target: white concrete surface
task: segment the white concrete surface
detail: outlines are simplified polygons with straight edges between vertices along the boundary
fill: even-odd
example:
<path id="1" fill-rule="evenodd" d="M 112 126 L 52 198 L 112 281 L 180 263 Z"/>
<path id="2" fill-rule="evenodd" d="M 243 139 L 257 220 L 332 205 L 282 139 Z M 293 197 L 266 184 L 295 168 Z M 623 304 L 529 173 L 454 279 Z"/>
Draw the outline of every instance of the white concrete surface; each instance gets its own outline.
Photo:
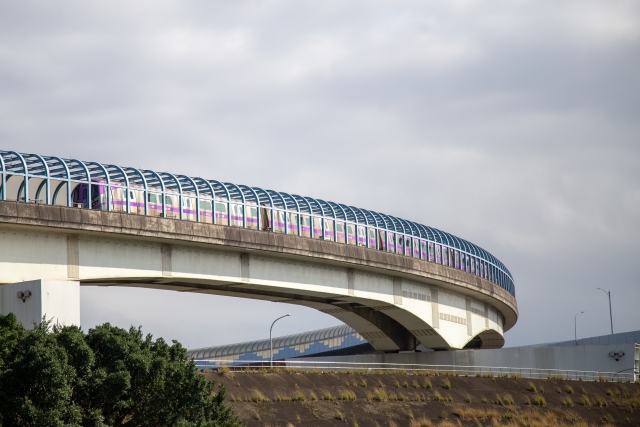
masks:
<path id="1" fill-rule="evenodd" d="M 30 328 L 41 322 L 43 316 L 55 323 L 62 325 L 80 325 L 80 283 L 76 281 L 42 280 L 33 280 L 0 286 L 0 307 L 2 315 L 13 312 L 21 323 L 26 327 Z M 17 296 L 19 292 L 31 294 L 27 297 L 22 299 Z"/>

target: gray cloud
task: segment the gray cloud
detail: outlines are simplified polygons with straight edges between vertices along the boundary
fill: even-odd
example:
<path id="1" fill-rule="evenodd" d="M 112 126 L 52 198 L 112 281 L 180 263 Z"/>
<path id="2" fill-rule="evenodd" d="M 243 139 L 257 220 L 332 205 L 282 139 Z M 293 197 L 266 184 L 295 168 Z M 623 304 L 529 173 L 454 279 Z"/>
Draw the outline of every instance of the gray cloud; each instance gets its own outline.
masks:
<path id="1" fill-rule="evenodd" d="M 287 1 L 50 3 L 26 2 L 0 4 L 0 132 L 3 148 L 184 173 L 320 197 L 393 214 L 446 230 L 486 248 L 504 262 L 514 274 L 522 318 L 507 336 L 507 346 L 572 338 L 574 313 L 586 310 L 578 330 L 583 336 L 608 333 L 606 298 L 596 287 L 612 288 L 616 330 L 638 330 L 640 207 L 640 121 L 640 5 L 635 1 L 407 2 L 332 1 L 314 4 Z M 108 320 L 119 325 L 140 324 L 153 333 L 197 346 L 264 337 L 269 318 L 291 310 L 297 321 L 281 325 L 281 334 L 336 324 L 334 319 L 308 309 L 229 298 L 129 289 L 82 289 L 84 327 Z"/>

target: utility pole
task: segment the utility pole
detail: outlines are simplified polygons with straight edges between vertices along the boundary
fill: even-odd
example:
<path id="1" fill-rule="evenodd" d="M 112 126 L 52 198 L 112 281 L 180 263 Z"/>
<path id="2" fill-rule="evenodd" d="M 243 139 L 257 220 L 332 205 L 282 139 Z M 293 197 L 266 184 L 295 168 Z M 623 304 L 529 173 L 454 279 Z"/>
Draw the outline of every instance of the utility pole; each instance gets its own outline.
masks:
<path id="1" fill-rule="evenodd" d="M 286 314 L 286 315 L 280 317 L 274 320 L 271 326 L 270 331 L 270 367 L 273 367 L 273 357 L 272 338 L 272 329 L 275 323 L 282 318 L 290 316 L 290 314 Z"/>
<path id="2" fill-rule="evenodd" d="M 611 333 L 612 335 L 614 334 L 613 327 L 612 314 L 611 297 L 611 293 L 609 289 L 608 291 L 601 288 L 596 288 L 606 293 L 608 297 L 609 301 L 610 317 Z"/>

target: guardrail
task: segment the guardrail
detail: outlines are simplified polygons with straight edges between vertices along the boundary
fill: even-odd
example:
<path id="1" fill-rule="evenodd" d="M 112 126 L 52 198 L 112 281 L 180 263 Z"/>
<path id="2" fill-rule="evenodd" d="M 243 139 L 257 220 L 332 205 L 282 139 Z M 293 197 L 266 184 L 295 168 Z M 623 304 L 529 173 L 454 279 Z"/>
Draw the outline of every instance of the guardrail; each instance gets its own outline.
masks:
<path id="1" fill-rule="evenodd" d="M 193 359 L 197 367 L 202 370 L 217 369 L 224 367 L 234 371 L 246 371 L 271 370 L 276 372 L 284 370 L 294 370 L 310 372 L 329 372 L 390 373 L 404 372 L 414 374 L 454 375 L 461 376 L 497 377 L 575 380 L 612 382 L 616 381 L 627 382 L 635 382 L 638 378 L 638 372 L 607 372 L 530 368 L 479 366 L 441 365 L 386 363 L 332 362 L 324 361 L 304 361 L 288 360 L 271 362 L 262 360 L 225 360 Z"/>

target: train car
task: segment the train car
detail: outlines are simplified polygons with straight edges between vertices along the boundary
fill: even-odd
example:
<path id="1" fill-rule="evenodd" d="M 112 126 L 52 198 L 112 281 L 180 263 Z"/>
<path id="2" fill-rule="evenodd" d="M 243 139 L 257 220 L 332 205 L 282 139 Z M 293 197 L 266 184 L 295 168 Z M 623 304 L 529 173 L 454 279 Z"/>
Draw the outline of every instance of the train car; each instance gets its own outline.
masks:
<path id="1" fill-rule="evenodd" d="M 221 225 L 242 227 L 245 221 L 247 228 L 291 234 L 328 240 L 350 245 L 367 246 L 371 248 L 426 260 L 468 272 L 488 280 L 496 281 L 502 277 L 491 269 L 487 263 L 461 251 L 419 238 L 343 221 L 318 217 L 291 211 L 285 211 L 265 205 L 260 206 L 234 199 L 228 201 L 218 197 L 214 200 L 197 198 L 195 194 L 187 192 L 181 194 L 163 192 L 160 188 L 150 187 L 146 189 L 140 186 L 130 185 L 128 191 L 123 183 L 113 182 L 108 186 L 105 182 L 98 179 L 92 179 L 91 186 L 81 183 L 76 185 L 71 192 L 72 206 L 87 207 L 90 203 L 93 210 L 108 210 L 110 201 L 112 211 L 126 212 L 128 203 L 130 214 L 145 215 L 145 201 L 148 216 L 163 216 L 163 209 L 166 217 L 182 219 L 196 221 L 198 210 L 201 222 Z M 258 212 L 260 212 L 260 224 L 258 224 Z"/>

